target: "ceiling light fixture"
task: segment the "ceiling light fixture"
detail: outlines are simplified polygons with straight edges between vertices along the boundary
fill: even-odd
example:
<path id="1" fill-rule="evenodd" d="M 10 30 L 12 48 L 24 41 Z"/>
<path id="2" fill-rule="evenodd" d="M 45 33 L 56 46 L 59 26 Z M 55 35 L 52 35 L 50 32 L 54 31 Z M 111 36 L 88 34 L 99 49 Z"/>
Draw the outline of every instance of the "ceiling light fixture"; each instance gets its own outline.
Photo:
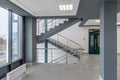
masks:
<path id="1" fill-rule="evenodd" d="M 71 4 L 67 5 L 59 5 L 59 9 L 62 11 L 74 10 L 73 9 L 73 5 Z"/>
<path id="2" fill-rule="evenodd" d="M 62 11 L 63 10 L 62 5 L 59 5 L 59 9 Z"/>
<path id="3" fill-rule="evenodd" d="M 73 5 L 69 5 L 69 9 L 72 10 L 73 9 Z"/>
<path id="4" fill-rule="evenodd" d="M 66 10 L 69 10 L 69 5 L 66 5 Z"/>

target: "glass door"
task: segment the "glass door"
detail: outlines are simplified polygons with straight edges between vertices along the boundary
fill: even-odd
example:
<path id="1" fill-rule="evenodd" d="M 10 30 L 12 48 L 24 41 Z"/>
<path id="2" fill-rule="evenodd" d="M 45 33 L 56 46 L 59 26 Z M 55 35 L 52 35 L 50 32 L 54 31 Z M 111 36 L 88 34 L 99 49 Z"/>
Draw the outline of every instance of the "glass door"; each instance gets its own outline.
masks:
<path id="1" fill-rule="evenodd" d="M 95 31 L 90 31 L 89 34 L 89 54 L 99 54 L 100 46 L 100 39 L 99 30 Z"/>

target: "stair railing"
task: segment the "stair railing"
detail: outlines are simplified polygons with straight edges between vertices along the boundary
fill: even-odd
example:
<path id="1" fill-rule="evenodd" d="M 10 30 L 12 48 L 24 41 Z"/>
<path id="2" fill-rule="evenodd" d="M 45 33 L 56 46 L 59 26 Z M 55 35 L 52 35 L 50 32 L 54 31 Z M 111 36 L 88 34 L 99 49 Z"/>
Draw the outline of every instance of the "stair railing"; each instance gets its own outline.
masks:
<path id="1" fill-rule="evenodd" d="M 61 58 L 53 63 L 60 63 L 60 62 L 65 60 L 67 65 L 68 63 L 69 65 L 69 60 L 68 60 L 70 57 L 75 55 L 76 54 L 70 55 L 66 54 L 63 58 Z M 79 61 L 80 61 L 80 59 L 76 60 Z"/>
<path id="2" fill-rule="evenodd" d="M 59 26 L 60 23 L 64 23 L 64 21 L 68 21 L 68 19 L 53 19 L 53 21 L 52 22 L 48 22 L 48 31 L 52 28 L 56 27 L 54 26 Z"/>
<path id="3" fill-rule="evenodd" d="M 56 34 L 58 35 L 54 35 L 57 37 L 55 39 L 59 42 L 60 42 L 74 49 L 74 50 L 78 50 L 78 51 L 82 49 L 83 49 L 81 45 L 74 41 L 60 34 Z"/>
<path id="4" fill-rule="evenodd" d="M 57 51 L 61 50 L 57 48 L 36 48 L 36 58 L 37 58 L 37 62 L 43 62 L 44 63 L 45 60 L 44 59 L 45 58 L 45 52 L 43 51 L 48 50 L 48 62 L 50 62 L 55 59 L 58 58 L 57 56 L 59 56 L 59 54 L 58 53 L 55 53 Z M 39 59 L 41 59 L 39 60 Z M 55 52 L 54 51 L 55 51 Z"/>
<path id="5" fill-rule="evenodd" d="M 56 43 L 60 45 L 64 45 L 64 48 L 66 46 L 67 48 L 67 46 L 72 49 L 69 50 L 72 50 L 74 52 L 75 50 L 75 53 L 74 53 L 70 55 L 71 54 L 64 55 L 55 59 L 49 63 L 58 63 L 64 60 L 66 60 L 66 65 L 69 60 L 68 59 L 68 58 L 77 54 L 79 56 L 79 60 L 80 60 L 80 56 L 82 56 L 81 53 L 82 55 L 82 51 L 85 49 L 82 49 L 82 47 L 78 49 L 74 49 L 65 44 L 61 43 L 61 42 L 51 38 L 47 39 L 49 40 Z M 80 46 L 82 46 L 76 43 L 73 44 L 75 44 Z M 79 50 L 79 51 L 78 52 L 78 50 Z"/>
<path id="6" fill-rule="evenodd" d="M 48 28 L 47 31 L 51 30 L 49 29 L 56 27 L 54 26 L 59 26 L 60 23 L 64 23 L 64 21 L 68 21 L 68 19 L 48 19 L 48 23 L 47 24 Z M 45 33 L 45 28 L 44 19 L 40 20 L 39 18 L 37 21 L 37 35 L 41 35 L 41 33 Z"/>
<path id="7" fill-rule="evenodd" d="M 76 54 L 69 55 L 71 54 L 66 54 L 64 55 L 59 57 L 51 61 L 50 63 L 58 63 L 64 60 L 65 60 L 65 63 L 68 64 L 69 62 L 69 60 L 68 59 Z M 79 55 L 80 57 L 80 53 L 76 53 Z M 80 61 L 80 59 L 76 60 L 79 61 Z"/>
<path id="8" fill-rule="evenodd" d="M 61 55 L 61 53 L 56 53 L 56 51 L 59 51 L 60 49 L 57 48 L 37 48 L 36 50 L 37 50 L 37 54 L 36 55 L 37 56 L 37 62 L 40 62 L 40 60 L 39 59 L 43 59 L 41 62 L 44 62 L 44 58 L 45 56 L 44 56 L 44 53 L 42 53 L 44 50 L 48 50 L 48 63 L 51 63 L 52 64 L 52 63 L 59 63 L 60 62 L 67 64 L 69 63 L 69 58 L 74 56 L 75 54 L 70 55 L 70 54 L 67 53 L 66 54 L 63 54 Z M 75 53 L 79 55 L 79 53 Z M 78 59 L 79 62 L 79 59 Z M 40 54 L 42 54 L 40 55 Z M 40 50 L 40 51 L 39 51 Z M 55 52 L 54 52 L 55 51 Z M 41 53 L 40 52 L 41 52 Z M 39 60 L 39 61 L 38 60 Z M 62 61 L 63 61 L 63 62 Z"/>
<path id="9" fill-rule="evenodd" d="M 45 32 L 45 30 L 44 26 L 45 28 L 44 24 L 44 20 L 43 19 L 41 20 L 37 20 L 37 24 L 36 27 L 37 25 L 36 31 L 37 29 L 37 33 L 35 34 L 40 35 L 42 35 L 40 34 Z"/>
<path id="10" fill-rule="evenodd" d="M 81 45 L 74 41 L 60 34 L 56 34 L 56 35 L 48 39 L 56 42 L 60 42 L 62 46 L 63 43 L 65 47 L 66 46 L 71 47 L 71 50 L 72 48 L 75 52 L 76 50 L 80 58 L 80 55 L 84 49 L 83 49 Z M 55 59 L 52 61 L 51 62 L 51 63 L 55 62 L 54 63 L 62 62 L 61 61 L 65 60 L 65 59 L 70 57 L 70 55 L 68 57 L 68 55 L 64 55 L 60 57 Z M 71 56 L 74 56 L 76 54 L 72 54 Z M 66 62 L 67 64 L 67 59 Z"/>

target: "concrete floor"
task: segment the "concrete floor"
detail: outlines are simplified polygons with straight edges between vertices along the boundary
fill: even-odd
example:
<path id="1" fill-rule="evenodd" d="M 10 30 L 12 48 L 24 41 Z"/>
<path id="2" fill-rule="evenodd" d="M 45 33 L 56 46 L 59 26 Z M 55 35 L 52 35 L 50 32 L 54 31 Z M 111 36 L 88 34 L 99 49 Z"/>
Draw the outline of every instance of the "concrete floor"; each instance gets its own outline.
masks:
<path id="1" fill-rule="evenodd" d="M 68 65 L 64 64 L 37 64 L 32 66 L 28 68 L 28 70 L 26 74 L 22 79 L 23 80 L 99 80 L 99 55 L 83 55 L 82 58 L 82 62 L 81 62 L 77 64 L 66 64 Z M 118 80 L 120 80 L 120 55 L 118 55 Z"/>
<path id="2" fill-rule="evenodd" d="M 83 63 L 73 64 L 66 64 L 68 65 L 64 64 L 40 64 L 34 65 L 27 70 L 29 71 L 28 74 L 21 80 L 99 80 L 99 62 L 98 64 L 99 60 L 98 55 L 91 55 L 89 56 L 85 56 L 81 59 L 83 59 L 82 62 Z"/>
<path id="3" fill-rule="evenodd" d="M 76 64 L 66 64 L 68 65 L 64 64 L 35 64 L 28 68 L 26 74 L 22 79 L 16 79 L 19 80 L 99 80 L 99 55 L 83 55 L 82 57 L 82 61 L 80 63 Z M 118 80 L 120 80 L 120 55 L 118 55 Z"/>

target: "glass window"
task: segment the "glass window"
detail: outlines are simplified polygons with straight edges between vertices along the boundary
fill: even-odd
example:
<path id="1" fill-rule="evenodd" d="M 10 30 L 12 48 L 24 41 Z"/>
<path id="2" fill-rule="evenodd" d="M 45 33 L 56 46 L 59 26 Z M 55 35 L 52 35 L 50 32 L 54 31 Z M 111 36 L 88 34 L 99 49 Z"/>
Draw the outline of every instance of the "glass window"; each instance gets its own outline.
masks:
<path id="1" fill-rule="evenodd" d="M 8 10 L 4 9 L 0 7 L 0 66 L 5 64 L 8 63 Z"/>
<path id="2" fill-rule="evenodd" d="M 22 50 L 22 44 L 21 46 L 22 42 L 21 43 L 22 40 L 22 31 L 21 33 L 22 29 L 22 17 L 14 13 L 12 13 L 12 62 L 19 60 L 21 58 Z"/>

